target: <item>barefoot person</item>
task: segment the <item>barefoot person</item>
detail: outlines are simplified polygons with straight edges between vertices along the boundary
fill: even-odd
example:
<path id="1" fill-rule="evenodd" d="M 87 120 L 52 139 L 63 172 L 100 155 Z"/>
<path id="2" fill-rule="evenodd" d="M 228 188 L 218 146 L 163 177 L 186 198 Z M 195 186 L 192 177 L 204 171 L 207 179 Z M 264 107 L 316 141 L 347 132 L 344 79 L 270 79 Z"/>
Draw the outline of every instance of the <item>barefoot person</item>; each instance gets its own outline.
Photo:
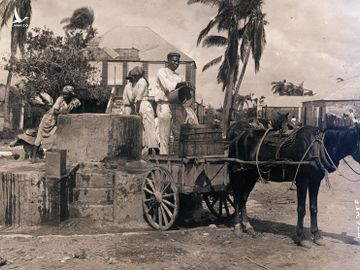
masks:
<path id="1" fill-rule="evenodd" d="M 62 96 L 58 97 L 55 103 L 51 109 L 44 115 L 40 123 L 33 150 L 32 155 L 32 159 L 34 160 L 37 152 L 40 145 L 44 146 L 44 144 L 51 145 L 53 141 L 53 138 L 57 128 L 57 118 L 59 114 L 66 114 L 73 110 L 81 105 L 81 102 L 75 98 L 75 95 L 73 86 L 65 85 L 62 91 Z"/>

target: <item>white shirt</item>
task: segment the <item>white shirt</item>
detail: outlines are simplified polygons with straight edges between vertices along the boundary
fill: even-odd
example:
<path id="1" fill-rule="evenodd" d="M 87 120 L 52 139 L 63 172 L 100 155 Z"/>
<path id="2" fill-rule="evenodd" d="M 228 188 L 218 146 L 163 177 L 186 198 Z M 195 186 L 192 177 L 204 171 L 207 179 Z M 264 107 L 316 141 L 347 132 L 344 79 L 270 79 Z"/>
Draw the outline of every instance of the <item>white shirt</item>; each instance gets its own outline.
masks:
<path id="1" fill-rule="evenodd" d="M 165 90 L 167 90 L 170 92 L 175 90 L 176 86 L 178 83 L 183 81 L 182 77 L 177 73 L 166 67 L 167 68 L 163 68 L 159 69 L 156 77 L 155 92 L 155 101 L 168 101 L 168 97 L 165 94 Z"/>
<path id="2" fill-rule="evenodd" d="M 123 105 L 131 105 L 133 102 L 134 101 L 133 98 L 132 84 L 129 82 L 128 82 L 125 87 L 124 89 L 123 96 Z"/>

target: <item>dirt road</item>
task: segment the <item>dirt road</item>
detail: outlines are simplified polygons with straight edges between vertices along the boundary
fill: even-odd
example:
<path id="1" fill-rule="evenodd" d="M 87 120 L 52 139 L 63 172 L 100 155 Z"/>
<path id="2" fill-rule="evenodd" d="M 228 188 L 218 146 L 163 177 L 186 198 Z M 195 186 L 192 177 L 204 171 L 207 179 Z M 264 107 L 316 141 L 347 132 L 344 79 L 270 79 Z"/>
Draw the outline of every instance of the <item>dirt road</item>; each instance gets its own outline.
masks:
<path id="1" fill-rule="evenodd" d="M 296 220 L 296 191 L 288 191 L 289 183 L 258 184 L 251 195 L 248 208 L 252 224 L 259 234 L 255 238 L 244 234 L 241 238 L 234 236 L 230 224 L 217 223 L 205 212 L 200 213 L 201 219 L 197 218 L 195 223 L 166 232 L 156 232 L 138 225 L 135 233 L 123 232 L 118 231 L 135 231 L 131 228 L 100 227 L 101 234 L 96 234 L 94 230 L 89 229 L 87 223 L 74 221 L 56 229 L 42 228 L 31 229 L 21 228 L 0 228 L 0 256 L 7 260 L 7 264 L 0 267 L 0 270 L 11 269 L 148 269 L 209 269 L 213 270 L 230 269 L 327 269 L 360 269 L 360 241 L 357 237 L 358 229 L 355 200 L 360 201 L 360 184 L 347 181 L 336 174 L 330 175 L 331 190 L 323 181 L 319 198 L 319 226 L 325 239 L 326 246 L 313 245 L 309 248 L 298 247 L 293 242 Z M 355 174 L 342 165 L 340 169 L 347 177 L 356 178 Z M 305 224 L 309 227 L 308 217 Z M 48 235 L 55 232 L 59 235 Z M 360 166 L 354 165 L 359 171 Z"/>

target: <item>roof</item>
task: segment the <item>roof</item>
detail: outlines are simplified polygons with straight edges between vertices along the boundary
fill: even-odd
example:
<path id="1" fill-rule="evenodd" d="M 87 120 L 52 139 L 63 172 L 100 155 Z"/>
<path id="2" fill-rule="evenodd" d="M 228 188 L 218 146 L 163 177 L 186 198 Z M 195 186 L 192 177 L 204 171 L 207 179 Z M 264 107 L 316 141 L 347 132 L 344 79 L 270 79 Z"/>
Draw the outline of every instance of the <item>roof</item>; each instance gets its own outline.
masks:
<path id="1" fill-rule="evenodd" d="M 101 36 L 97 37 L 92 41 L 92 45 L 95 45 L 99 48 L 109 51 L 108 47 L 113 50 L 121 48 L 135 48 L 139 50 L 140 61 L 165 61 L 168 53 L 172 51 L 178 52 L 181 56 L 181 62 L 193 62 L 195 61 L 178 49 L 148 27 L 140 26 L 118 26 L 113 28 Z"/>
<path id="2" fill-rule="evenodd" d="M 308 101 L 314 99 L 314 96 L 281 96 L 273 94 L 266 97 L 265 102 L 265 104 L 269 107 L 302 107 L 302 102 Z"/>

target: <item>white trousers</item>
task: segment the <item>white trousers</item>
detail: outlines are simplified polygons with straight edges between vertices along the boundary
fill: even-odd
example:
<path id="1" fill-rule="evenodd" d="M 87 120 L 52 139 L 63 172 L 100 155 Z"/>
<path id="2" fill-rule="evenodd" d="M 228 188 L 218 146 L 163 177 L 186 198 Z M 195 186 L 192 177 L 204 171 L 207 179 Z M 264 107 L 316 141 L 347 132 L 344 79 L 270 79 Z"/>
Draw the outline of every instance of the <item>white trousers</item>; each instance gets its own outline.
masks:
<path id="1" fill-rule="evenodd" d="M 169 104 L 165 103 L 158 103 L 157 106 L 158 127 L 159 131 L 160 147 L 160 154 L 169 154 L 169 143 L 171 128 L 171 120 L 172 116 Z"/>

